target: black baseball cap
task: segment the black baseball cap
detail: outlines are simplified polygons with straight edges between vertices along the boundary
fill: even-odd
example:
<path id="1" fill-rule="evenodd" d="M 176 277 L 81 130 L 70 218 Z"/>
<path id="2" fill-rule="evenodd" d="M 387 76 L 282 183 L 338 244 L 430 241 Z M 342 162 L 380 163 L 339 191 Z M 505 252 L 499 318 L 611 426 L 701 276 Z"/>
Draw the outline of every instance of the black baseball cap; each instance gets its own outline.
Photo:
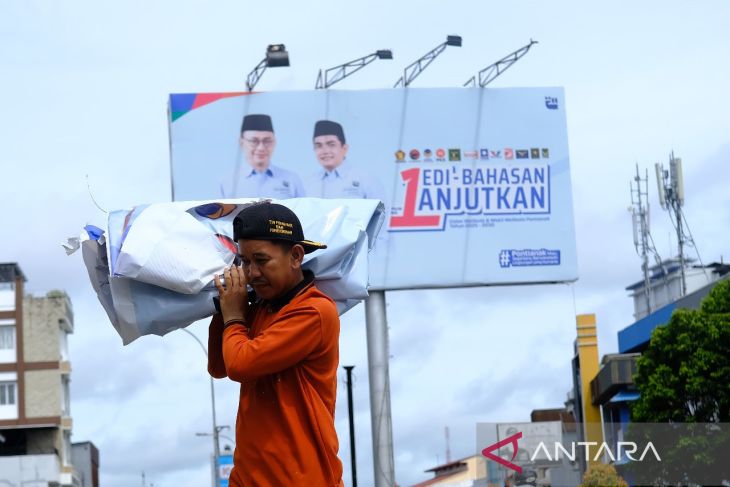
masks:
<path id="1" fill-rule="evenodd" d="M 233 220 L 233 237 L 236 242 L 241 239 L 262 240 L 280 240 L 302 245 L 306 254 L 328 247 L 324 244 L 305 239 L 300 221 L 294 212 L 285 206 L 265 201 L 255 203 L 242 209 Z"/>

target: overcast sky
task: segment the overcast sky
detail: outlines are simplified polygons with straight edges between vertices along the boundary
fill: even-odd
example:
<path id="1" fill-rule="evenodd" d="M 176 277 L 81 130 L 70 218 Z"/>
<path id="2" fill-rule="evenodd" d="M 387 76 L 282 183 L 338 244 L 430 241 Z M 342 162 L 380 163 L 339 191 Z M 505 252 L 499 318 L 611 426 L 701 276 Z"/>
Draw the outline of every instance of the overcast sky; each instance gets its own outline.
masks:
<path id="1" fill-rule="evenodd" d="M 528 421 L 531 409 L 563 406 L 569 388 L 576 313 L 597 313 L 600 354 L 617 351 L 616 332 L 633 322 L 633 308 L 624 287 L 640 279 L 640 263 L 632 244 L 629 186 L 636 165 L 650 169 L 674 150 L 684 161 L 687 219 L 704 262 L 729 257 L 730 184 L 730 4 L 724 1 L 512 2 L 463 1 L 365 2 L 18 1 L 0 0 L 0 89 L 4 95 L 0 114 L 0 194 L 3 210 L 0 261 L 19 262 L 28 279 L 27 290 L 36 295 L 63 288 L 73 300 L 76 332 L 71 336 L 73 441 L 93 441 L 101 451 L 101 485 L 112 487 L 140 486 L 142 470 L 156 487 L 209 485 L 211 440 L 194 434 L 211 430 L 209 386 L 204 353 L 191 337 L 179 331 L 164 337 L 144 337 L 124 348 L 91 289 L 80 255 L 66 257 L 59 244 L 89 222 L 104 226 L 105 216 L 91 201 L 86 180 L 100 206 L 110 211 L 171 198 L 166 108 L 168 93 L 243 91 L 246 73 L 262 59 L 267 43 L 285 43 L 291 54 L 292 68 L 267 71 L 257 88 L 265 91 L 313 89 L 318 69 L 334 66 L 381 48 L 392 48 L 395 60 L 375 63 L 337 86 L 341 89 L 390 88 L 406 65 L 453 34 L 463 35 L 463 48 L 449 48 L 412 86 L 416 87 L 458 87 L 475 72 L 534 39 L 540 43 L 491 85 L 497 87 L 565 87 L 580 278 L 574 285 L 397 292 L 387 294 L 390 331 L 391 381 L 396 480 L 405 486 L 430 477 L 423 471 L 445 460 L 444 426 L 450 426 L 453 458 L 474 452 L 476 422 Z M 360 304 L 342 318 L 341 365 L 354 364 L 359 485 L 373 484 L 364 311 Z M 676 253 L 668 217 L 658 206 L 653 175 L 650 184 L 653 235 L 662 257 Z M 218 422 L 234 427 L 238 392 L 235 383 L 216 381 Z M 345 382 L 338 390 L 337 423 L 346 482 L 350 479 Z M 200 322 L 189 328 L 205 342 L 207 326 Z"/>

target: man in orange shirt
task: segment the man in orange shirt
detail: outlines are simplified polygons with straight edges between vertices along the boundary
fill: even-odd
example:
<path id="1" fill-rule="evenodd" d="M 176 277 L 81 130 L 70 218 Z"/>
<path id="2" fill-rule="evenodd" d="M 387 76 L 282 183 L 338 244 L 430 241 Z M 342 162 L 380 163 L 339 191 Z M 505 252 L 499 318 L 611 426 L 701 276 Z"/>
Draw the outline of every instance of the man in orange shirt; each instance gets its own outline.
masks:
<path id="1" fill-rule="evenodd" d="M 338 363 L 339 317 L 335 303 L 313 284 L 314 274 L 301 268 L 304 255 L 327 246 L 304 239 L 300 221 L 291 210 L 281 205 L 265 202 L 244 208 L 234 220 L 234 239 L 238 244 L 242 265 L 224 270 L 224 282 L 216 275 L 221 312 L 214 316 L 209 328 L 209 354 L 208 371 L 215 378 L 227 377 L 241 384 L 236 430 L 236 448 L 229 483 L 232 487 L 267 486 L 342 486 L 342 464 L 337 456 L 338 441 L 334 423 Z M 247 284 L 254 289 L 249 294 Z"/>

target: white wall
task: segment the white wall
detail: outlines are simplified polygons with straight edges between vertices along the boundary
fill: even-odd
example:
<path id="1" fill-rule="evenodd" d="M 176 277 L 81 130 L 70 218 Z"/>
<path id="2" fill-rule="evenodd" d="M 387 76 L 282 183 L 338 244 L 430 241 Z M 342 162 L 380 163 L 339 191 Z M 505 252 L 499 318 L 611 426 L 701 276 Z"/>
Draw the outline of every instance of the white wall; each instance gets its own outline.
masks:
<path id="1" fill-rule="evenodd" d="M 711 269 L 706 269 L 703 273 L 703 269 L 689 269 L 686 274 L 687 290 L 687 294 L 691 293 L 703 287 L 713 281 L 712 280 L 713 274 Z"/>
<path id="2" fill-rule="evenodd" d="M 661 280 L 656 281 L 652 284 L 651 291 L 651 296 L 652 312 L 665 306 L 670 303 L 675 301 L 682 297 L 681 273 L 677 271 L 667 276 L 667 281 Z M 687 291 L 687 295 L 716 280 L 716 276 L 708 269 L 686 268 L 685 273 Z M 648 314 L 643 287 L 641 287 L 633 291 L 634 305 L 635 311 L 634 315 L 636 320 L 643 318 Z"/>
<path id="3" fill-rule="evenodd" d="M 15 290 L 14 285 L 11 285 L 11 283 L 0 283 L 0 311 L 11 311 L 15 309 Z"/>
<path id="4" fill-rule="evenodd" d="M 12 485 L 34 487 L 46 487 L 49 482 L 58 482 L 60 479 L 60 466 L 58 457 L 52 454 L 42 455 L 0 456 L 0 485 Z"/>

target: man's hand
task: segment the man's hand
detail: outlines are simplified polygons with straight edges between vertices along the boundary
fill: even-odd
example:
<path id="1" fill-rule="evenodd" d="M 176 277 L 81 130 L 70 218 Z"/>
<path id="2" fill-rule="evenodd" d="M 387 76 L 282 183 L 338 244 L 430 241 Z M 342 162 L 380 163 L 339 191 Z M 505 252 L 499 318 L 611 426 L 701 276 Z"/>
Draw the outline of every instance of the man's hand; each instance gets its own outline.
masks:
<path id="1" fill-rule="evenodd" d="M 224 323 L 235 319 L 245 323 L 245 318 L 248 308 L 248 296 L 247 283 L 242 268 L 233 264 L 232 266 L 224 270 L 225 288 L 221 282 L 220 276 L 216 275 L 214 281 L 219 293 L 220 306 Z"/>

